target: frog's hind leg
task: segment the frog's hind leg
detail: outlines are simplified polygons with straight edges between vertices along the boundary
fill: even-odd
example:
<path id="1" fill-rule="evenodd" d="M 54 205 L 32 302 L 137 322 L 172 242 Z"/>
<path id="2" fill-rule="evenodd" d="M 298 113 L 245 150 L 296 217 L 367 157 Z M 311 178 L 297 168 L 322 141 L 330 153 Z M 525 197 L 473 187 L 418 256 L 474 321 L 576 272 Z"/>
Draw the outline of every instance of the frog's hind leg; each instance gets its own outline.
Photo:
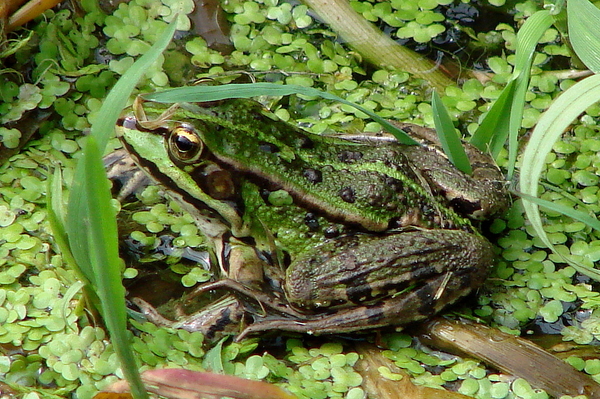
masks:
<path id="1" fill-rule="evenodd" d="M 484 269 L 476 273 L 460 273 L 460 271 L 451 271 L 434 277 L 425 284 L 419 285 L 407 292 L 367 305 L 362 305 L 345 309 L 332 309 L 327 313 L 305 314 L 303 318 L 270 317 L 263 320 L 256 320 L 242 331 L 236 340 L 240 340 L 249 334 L 271 330 L 279 330 L 317 335 L 347 333 L 404 324 L 428 318 L 472 291 L 475 281 L 483 281 L 487 274 Z"/>

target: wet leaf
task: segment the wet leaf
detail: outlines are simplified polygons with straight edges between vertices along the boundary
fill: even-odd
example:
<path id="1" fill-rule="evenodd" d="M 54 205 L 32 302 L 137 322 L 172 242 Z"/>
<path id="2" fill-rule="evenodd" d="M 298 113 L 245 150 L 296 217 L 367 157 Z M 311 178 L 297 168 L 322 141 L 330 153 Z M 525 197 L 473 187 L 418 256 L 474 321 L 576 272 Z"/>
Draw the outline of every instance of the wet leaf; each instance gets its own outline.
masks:
<path id="1" fill-rule="evenodd" d="M 209 399 L 227 397 L 238 399 L 295 399 L 295 396 L 272 384 L 219 374 L 179 369 L 158 369 L 142 372 L 142 379 L 149 391 L 172 399 L 192 399 L 201 397 Z M 124 380 L 111 385 L 106 389 L 116 392 L 125 392 L 128 388 Z"/>

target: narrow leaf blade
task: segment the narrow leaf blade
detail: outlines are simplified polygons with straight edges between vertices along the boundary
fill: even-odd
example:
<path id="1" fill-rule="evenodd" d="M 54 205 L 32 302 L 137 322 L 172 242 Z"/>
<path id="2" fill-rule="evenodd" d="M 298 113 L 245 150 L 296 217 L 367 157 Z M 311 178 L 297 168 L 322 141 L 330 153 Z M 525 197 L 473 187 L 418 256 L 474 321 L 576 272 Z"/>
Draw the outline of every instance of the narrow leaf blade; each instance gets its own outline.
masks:
<path id="1" fill-rule="evenodd" d="M 542 171 L 545 166 L 546 157 L 553 145 L 563 132 L 576 117 L 591 105 L 600 99 L 600 75 L 594 75 L 583 80 L 571 87 L 555 100 L 549 108 L 541 117 L 531 136 L 528 144 L 524 152 L 520 176 L 520 188 L 523 193 L 532 196 L 538 196 L 538 184 Z M 523 205 L 527 215 L 538 236 L 547 247 L 551 249 L 580 272 L 600 281 L 600 275 L 598 271 L 579 263 L 572 258 L 557 252 L 544 231 L 538 204 L 525 200 Z"/>
<path id="2" fill-rule="evenodd" d="M 432 95 L 432 106 L 435 126 L 443 149 L 449 159 L 458 169 L 467 174 L 471 174 L 472 170 L 471 165 L 461 141 L 460 137 L 456 133 L 450 116 L 441 99 L 435 90 Z"/>
<path id="3" fill-rule="evenodd" d="M 171 89 L 156 93 L 144 95 L 143 98 L 147 100 L 166 103 L 215 101 L 233 98 L 248 98 L 265 95 L 276 96 L 282 96 L 295 94 L 299 94 L 312 97 L 319 97 L 340 102 L 351 106 L 368 115 L 374 120 L 383 126 L 386 130 L 392 134 L 402 143 L 410 145 L 418 144 L 404 132 L 395 126 L 371 111 L 361 106 L 348 101 L 330 93 L 320 91 L 312 88 L 295 85 L 283 85 L 265 82 L 248 84 L 232 84 L 217 86 L 193 86 Z"/>
<path id="4" fill-rule="evenodd" d="M 600 73 L 600 10 L 593 4 L 586 0 L 568 0 L 567 5 L 567 17 L 569 37 L 572 46 L 577 55 L 586 66 L 595 73 Z"/>

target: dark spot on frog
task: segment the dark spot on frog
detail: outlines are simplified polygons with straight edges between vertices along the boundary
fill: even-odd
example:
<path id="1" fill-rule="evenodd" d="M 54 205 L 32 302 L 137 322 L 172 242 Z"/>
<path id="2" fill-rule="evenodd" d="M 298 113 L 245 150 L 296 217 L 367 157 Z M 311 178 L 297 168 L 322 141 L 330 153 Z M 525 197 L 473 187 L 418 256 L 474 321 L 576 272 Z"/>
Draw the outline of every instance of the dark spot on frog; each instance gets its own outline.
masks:
<path id="1" fill-rule="evenodd" d="M 395 229 L 403 227 L 400 216 L 389 220 L 388 225 L 388 229 Z"/>
<path id="2" fill-rule="evenodd" d="M 388 203 L 383 204 L 383 206 L 386 210 L 390 211 L 394 211 L 394 210 L 398 209 L 398 205 L 396 203 L 390 202 L 386 202 Z"/>
<path id="3" fill-rule="evenodd" d="M 430 216 L 435 214 L 435 209 L 431 206 L 426 204 L 421 207 L 421 211 L 424 216 Z"/>
<path id="4" fill-rule="evenodd" d="M 398 192 L 402 192 L 402 191 L 404 187 L 403 182 L 395 178 L 390 177 L 386 177 L 384 181 L 387 186 L 392 190 Z"/>
<path id="5" fill-rule="evenodd" d="M 302 136 L 297 139 L 296 143 L 296 147 L 298 148 L 305 149 L 310 149 L 314 148 L 314 143 L 310 138 L 303 136 Z"/>
<path id="6" fill-rule="evenodd" d="M 202 174 L 203 178 L 194 180 L 202 187 L 204 192 L 208 193 L 213 198 L 219 200 L 234 199 L 236 195 L 236 189 L 231 175 L 229 171 L 220 169 L 216 170 L 209 170 Z"/>
<path id="7" fill-rule="evenodd" d="M 368 196 L 368 204 L 372 206 L 377 206 L 381 203 L 382 199 L 382 197 L 380 194 L 376 193 L 373 193 Z"/>
<path id="8" fill-rule="evenodd" d="M 228 307 L 224 307 L 221 312 L 219 317 L 215 320 L 213 322 L 208 329 L 205 334 L 206 338 L 210 339 L 215 337 L 216 333 L 226 330 L 227 326 L 232 323 L 231 315 L 231 311 Z"/>
<path id="9" fill-rule="evenodd" d="M 356 199 L 354 190 L 350 187 L 343 187 L 338 193 L 342 200 L 348 203 L 354 203 Z"/>
<path id="10" fill-rule="evenodd" d="M 480 201 L 471 202 L 460 198 L 455 198 L 450 201 L 451 205 L 455 210 L 463 215 L 467 215 L 468 216 L 473 214 L 477 211 L 479 211 L 482 209 Z"/>
<path id="11" fill-rule="evenodd" d="M 415 295 L 420 299 L 421 304 L 419 307 L 418 313 L 426 316 L 434 313 L 434 304 L 435 300 L 434 298 L 436 293 L 432 290 L 432 286 L 428 284 L 424 284 L 414 291 Z"/>
<path id="12" fill-rule="evenodd" d="M 237 239 L 246 244 L 249 246 L 255 247 L 257 245 L 256 240 L 254 237 L 237 237 Z"/>
<path id="13" fill-rule="evenodd" d="M 304 220 L 306 225 L 309 229 L 311 231 L 317 231 L 319 228 L 319 222 L 317 217 L 314 213 L 310 212 L 305 215 L 305 216 Z"/>
<path id="14" fill-rule="evenodd" d="M 339 153 L 338 156 L 339 161 L 345 163 L 352 163 L 361 159 L 363 155 L 361 152 L 355 151 L 344 150 Z"/>
<path id="15" fill-rule="evenodd" d="M 346 294 L 349 301 L 357 305 L 359 305 L 381 298 L 389 297 L 398 292 L 402 292 L 408 289 L 412 285 L 411 281 L 402 282 L 397 284 L 385 291 L 380 292 L 374 295 L 374 293 L 370 288 L 367 274 L 360 275 L 354 275 L 351 279 L 351 281 L 347 281 Z"/>
<path id="16" fill-rule="evenodd" d="M 340 233 L 339 229 L 335 226 L 330 226 L 325 229 L 324 229 L 323 233 L 326 239 L 327 237 L 328 239 L 337 237 Z"/>
<path id="17" fill-rule="evenodd" d="M 416 131 L 413 128 L 413 126 L 406 124 L 408 125 L 402 126 L 402 130 L 406 132 L 407 133 L 413 133 Z"/>
<path id="18" fill-rule="evenodd" d="M 276 153 L 280 151 L 279 147 L 271 143 L 264 142 L 260 142 L 259 145 L 259 150 L 266 153 Z"/>
<path id="19" fill-rule="evenodd" d="M 367 280 L 367 275 L 363 273 L 361 275 L 360 273 L 354 275 L 346 281 L 340 281 L 340 284 L 346 284 L 346 296 L 349 302 L 356 304 L 361 304 L 371 298 L 371 293 L 369 287 L 369 283 Z M 367 290 L 364 289 L 367 287 Z"/>
<path id="20" fill-rule="evenodd" d="M 314 184 L 322 182 L 322 175 L 321 171 L 312 168 L 308 168 L 303 171 L 302 175 L 310 182 Z"/>
<path id="21" fill-rule="evenodd" d="M 273 255 L 270 251 L 260 250 L 259 250 L 255 247 L 255 252 L 257 255 L 265 264 L 272 265 L 276 264 L 275 259 L 274 261 Z"/>

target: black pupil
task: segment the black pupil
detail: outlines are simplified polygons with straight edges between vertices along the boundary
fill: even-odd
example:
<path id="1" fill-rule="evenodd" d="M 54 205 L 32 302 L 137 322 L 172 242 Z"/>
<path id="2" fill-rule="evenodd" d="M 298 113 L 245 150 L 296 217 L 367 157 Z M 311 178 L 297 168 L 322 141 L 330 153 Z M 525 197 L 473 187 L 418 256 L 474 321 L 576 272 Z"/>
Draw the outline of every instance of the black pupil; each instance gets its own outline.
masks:
<path id="1" fill-rule="evenodd" d="M 183 135 L 177 135 L 174 141 L 179 151 L 183 152 L 184 153 L 188 152 L 192 150 L 196 147 L 196 143 L 192 142 L 189 138 Z"/>

